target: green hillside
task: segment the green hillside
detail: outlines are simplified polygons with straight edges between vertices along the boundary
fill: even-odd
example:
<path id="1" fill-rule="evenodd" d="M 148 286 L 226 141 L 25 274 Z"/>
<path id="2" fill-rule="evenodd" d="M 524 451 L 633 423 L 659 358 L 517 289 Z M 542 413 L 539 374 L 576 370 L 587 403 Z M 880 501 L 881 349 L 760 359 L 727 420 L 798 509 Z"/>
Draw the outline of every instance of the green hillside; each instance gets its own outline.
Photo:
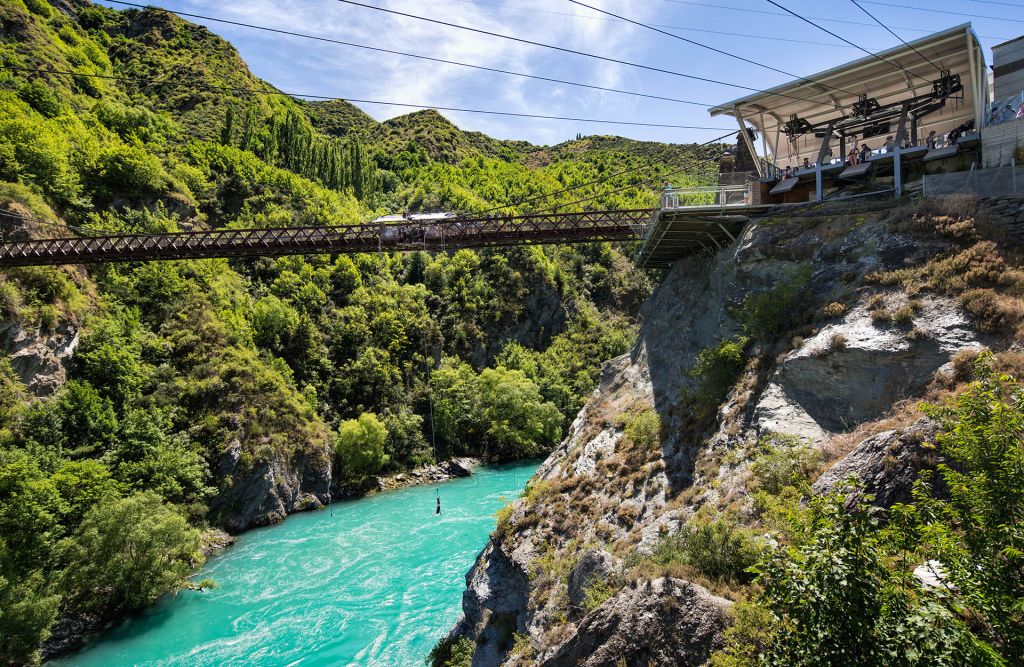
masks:
<path id="1" fill-rule="evenodd" d="M 630 265 L 625 248 L 597 245 L 429 255 L 425 253 L 194 261 L 10 270 L 0 275 L 0 306 L 7 329 L 44 345 L 65 335 L 78 337 L 66 380 L 57 377 L 42 400 L 29 370 L 5 357 L 0 365 L 0 638 L 0 663 L 33 663 L 50 634 L 49 652 L 65 648 L 107 622 L 149 606 L 201 563 L 204 534 L 209 528 L 246 529 L 372 486 L 372 477 L 458 454 L 508 459 L 541 454 L 554 446 L 597 380 L 600 361 L 627 351 L 633 339 L 636 308 L 651 289 L 650 279 Z M 660 174 L 688 168 L 676 183 L 710 178 L 715 150 L 593 137 L 549 148 L 499 140 L 460 129 L 430 110 L 379 123 L 348 103 L 295 101 L 252 75 L 231 45 L 201 27 L 156 10 L 118 12 L 79 0 L 0 0 L 0 210 L 6 234 L 43 236 L 94 230 L 148 232 L 193 228 L 354 223 L 399 209 L 481 210 L 560 190 L 623 171 L 620 176 L 536 203 L 531 210 L 620 189 L 586 206 L 651 206 Z"/>

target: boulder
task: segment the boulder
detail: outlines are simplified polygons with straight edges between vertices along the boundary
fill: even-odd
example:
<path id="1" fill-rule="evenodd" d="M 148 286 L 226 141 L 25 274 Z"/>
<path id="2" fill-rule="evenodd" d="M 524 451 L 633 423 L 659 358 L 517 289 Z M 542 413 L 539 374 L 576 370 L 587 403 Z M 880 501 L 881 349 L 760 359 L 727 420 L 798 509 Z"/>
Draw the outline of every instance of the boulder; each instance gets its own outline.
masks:
<path id="1" fill-rule="evenodd" d="M 570 638 L 548 655 L 541 655 L 536 664 L 546 667 L 611 667 L 621 664 L 632 666 L 700 666 L 705 664 L 713 652 L 722 646 L 722 634 L 730 622 L 730 602 L 709 593 L 706 589 L 681 579 L 661 578 L 627 586 L 585 617 Z"/>
<path id="2" fill-rule="evenodd" d="M 874 504 L 886 507 L 899 503 L 910 501 L 913 487 L 922 470 L 933 469 L 941 460 L 932 446 L 940 426 L 930 419 L 922 418 L 907 428 L 882 432 L 865 439 L 852 451 L 826 471 L 813 485 L 815 492 L 823 494 L 835 491 L 849 476 L 854 476 L 864 483 L 866 492 L 874 496 Z"/>

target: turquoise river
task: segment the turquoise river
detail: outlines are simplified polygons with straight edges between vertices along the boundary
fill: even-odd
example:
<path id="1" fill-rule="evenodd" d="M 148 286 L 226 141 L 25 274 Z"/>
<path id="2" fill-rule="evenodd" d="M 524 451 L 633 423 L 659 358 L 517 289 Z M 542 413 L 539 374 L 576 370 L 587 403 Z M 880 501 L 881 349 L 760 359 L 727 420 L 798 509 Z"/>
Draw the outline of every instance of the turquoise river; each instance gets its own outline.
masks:
<path id="1" fill-rule="evenodd" d="M 153 610 L 110 631 L 81 652 L 46 664 L 50 666 L 117 667 L 134 665 L 171 666 L 322 666 L 347 665 L 399 667 L 421 665 L 432 646 L 458 620 L 465 575 L 494 527 L 494 512 L 521 490 L 538 465 L 533 463 L 480 469 L 474 476 L 439 485 L 444 513 L 435 517 L 435 487 L 415 487 L 333 505 L 333 510 L 294 515 L 280 525 L 243 533 L 234 546 L 212 558 L 195 578 L 214 577 L 219 588 L 202 592 L 185 591 L 158 604 Z"/>

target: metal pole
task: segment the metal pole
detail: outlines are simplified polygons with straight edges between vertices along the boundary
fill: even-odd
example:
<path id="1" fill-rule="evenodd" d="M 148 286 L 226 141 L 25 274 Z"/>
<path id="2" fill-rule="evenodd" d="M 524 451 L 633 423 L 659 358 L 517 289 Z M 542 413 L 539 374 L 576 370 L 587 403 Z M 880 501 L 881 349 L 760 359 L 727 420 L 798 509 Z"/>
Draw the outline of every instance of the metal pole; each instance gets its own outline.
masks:
<path id="1" fill-rule="evenodd" d="M 819 161 L 816 166 L 816 202 L 821 203 L 823 200 L 823 189 L 822 166 L 821 162 Z"/>

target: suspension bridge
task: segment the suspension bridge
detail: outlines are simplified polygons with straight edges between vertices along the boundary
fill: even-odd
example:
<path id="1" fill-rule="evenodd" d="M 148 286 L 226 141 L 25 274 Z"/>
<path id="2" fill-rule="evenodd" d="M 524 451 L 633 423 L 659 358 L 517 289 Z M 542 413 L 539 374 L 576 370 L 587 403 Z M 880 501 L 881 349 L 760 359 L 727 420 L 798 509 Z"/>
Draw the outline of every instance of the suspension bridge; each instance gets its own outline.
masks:
<path id="1" fill-rule="evenodd" d="M 279 227 L 258 229 L 226 229 L 148 234 L 119 234 L 33 238 L 0 243 L 0 268 L 24 266 L 187 259 L 406 251 L 422 250 L 433 251 L 538 244 L 570 244 L 607 241 L 641 241 L 640 257 L 650 266 L 663 265 L 693 251 L 730 242 L 749 218 L 730 210 L 736 206 L 724 197 L 712 196 L 721 203 L 682 204 L 675 192 L 663 196 L 661 208 L 630 209 L 492 216 L 456 216 L 428 222 L 405 220 L 338 226 Z"/>

